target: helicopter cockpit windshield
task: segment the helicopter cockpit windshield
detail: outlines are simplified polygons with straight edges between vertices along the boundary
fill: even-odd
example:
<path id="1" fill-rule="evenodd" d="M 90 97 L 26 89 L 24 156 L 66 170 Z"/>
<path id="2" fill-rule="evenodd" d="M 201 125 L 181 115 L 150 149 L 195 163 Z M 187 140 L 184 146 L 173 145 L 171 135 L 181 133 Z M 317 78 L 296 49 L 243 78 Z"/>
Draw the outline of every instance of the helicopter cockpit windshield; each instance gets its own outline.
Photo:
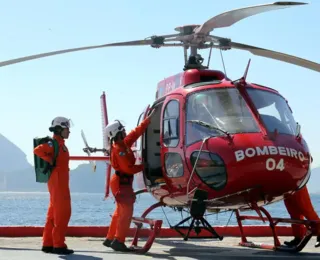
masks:
<path id="1" fill-rule="evenodd" d="M 188 97 L 187 104 L 187 112 L 186 117 L 187 123 L 186 132 L 186 140 L 187 144 L 190 144 L 200 140 L 209 135 L 214 136 L 220 136 L 228 133 L 232 134 L 239 133 L 245 133 L 260 132 L 259 126 L 253 117 L 244 99 L 236 88 L 218 88 L 197 92 L 196 92 Z"/>
<path id="2" fill-rule="evenodd" d="M 269 132 L 273 132 L 277 130 L 279 134 L 296 135 L 296 129 L 297 125 L 295 120 L 289 107 L 285 99 L 279 95 L 275 93 L 268 91 L 257 89 L 251 88 L 247 88 L 247 91 L 254 104 L 258 111 L 265 126 Z"/>

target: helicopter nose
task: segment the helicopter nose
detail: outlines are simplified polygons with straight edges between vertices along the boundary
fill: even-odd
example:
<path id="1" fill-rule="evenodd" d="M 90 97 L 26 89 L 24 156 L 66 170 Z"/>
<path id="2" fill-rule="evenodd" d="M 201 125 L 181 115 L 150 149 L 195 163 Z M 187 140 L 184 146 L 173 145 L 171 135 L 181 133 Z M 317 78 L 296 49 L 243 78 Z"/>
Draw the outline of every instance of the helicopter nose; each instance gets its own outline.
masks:
<path id="1" fill-rule="evenodd" d="M 275 143 L 265 139 L 261 134 L 247 134 L 244 139 L 244 135 L 234 135 L 231 146 L 227 139 L 217 138 L 210 139 L 204 149 L 199 152 L 201 146 L 201 142 L 189 148 L 186 154 L 190 159 L 191 169 L 195 168 L 195 173 L 202 183 L 206 186 L 222 195 L 242 191 L 253 188 L 259 190 L 260 194 L 264 194 L 271 197 L 276 197 L 297 189 L 306 184 L 310 175 L 309 171 L 311 159 L 308 148 L 297 142 L 295 138 L 291 136 L 284 136 Z"/>
<path id="2" fill-rule="evenodd" d="M 295 142 L 290 142 L 279 144 L 266 145 L 265 143 L 260 146 L 252 147 L 248 147 L 244 149 L 237 149 L 234 153 L 234 162 L 230 168 L 230 175 L 231 171 L 245 178 L 246 185 L 259 187 L 262 192 L 272 197 L 276 196 L 280 196 L 285 193 L 293 191 L 305 185 L 310 176 L 310 166 L 311 158 L 303 147 Z M 239 178 L 235 177 L 239 182 Z"/>

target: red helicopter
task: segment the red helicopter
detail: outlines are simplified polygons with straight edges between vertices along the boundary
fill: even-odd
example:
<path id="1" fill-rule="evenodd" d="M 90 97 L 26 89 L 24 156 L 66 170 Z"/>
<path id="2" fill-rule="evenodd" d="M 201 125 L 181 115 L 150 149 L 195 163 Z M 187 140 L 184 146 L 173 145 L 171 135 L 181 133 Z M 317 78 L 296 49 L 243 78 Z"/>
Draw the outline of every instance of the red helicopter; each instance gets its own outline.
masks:
<path id="1" fill-rule="evenodd" d="M 313 235 L 314 221 L 303 221 L 287 219 L 273 218 L 263 206 L 276 202 L 306 185 L 310 177 L 312 158 L 307 144 L 300 131 L 300 126 L 295 120 L 287 100 L 276 90 L 246 81 L 250 60 L 242 78 L 232 81 L 222 71 L 209 69 L 203 63 L 203 59 L 197 49 L 210 49 L 209 61 L 212 49 L 228 50 L 234 48 L 248 51 L 253 54 L 286 62 L 320 72 L 320 64 L 282 53 L 234 42 L 228 39 L 208 34 L 215 29 L 229 26 L 247 17 L 264 12 L 306 4 L 295 2 L 276 2 L 271 4 L 258 5 L 229 11 L 212 18 L 201 25 L 188 25 L 175 28 L 177 34 L 153 36 L 149 39 L 69 49 L 34 55 L 1 62 L 0 67 L 16 63 L 65 53 L 105 47 L 148 45 L 155 48 L 166 47 L 182 47 L 184 51 L 185 66 L 182 72 L 158 83 L 154 104 L 146 107 L 139 117 L 137 125 L 146 117 L 151 109 L 158 107 L 150 125 L 145 133 L 135 144 L 137 164 L 143 163 L 147 165 L 144 171 L 136 175 L 136 180 L 140 188 L 136 193 L 150 192 L 158 201 L 144 212 L 140 218 L 132 218 L 138 226 L 137 232 L 132 244 L 137 247 L 137 239 L 142 222 L 151 224 L 153 232 L 146 244 L 139 252 L 145 252 L 149 250 L 156 235 L 160 230 L 162 221 L 155 221 L 145 218 L 154 209 L 161 206 L 190 210 L 190 216 L 173 227 L 187 240 L 191 230 L 195 228 L 196 233 L 200 233 L 200 224 L 211 233 L 214 238 L 223 239 L 203 217 L 206 210 L 217 212 L 223 209 L 235 211 L 242 238 L 240 245 L 244 246 L 283 250 L 301 251 Z M 247 241 L 242 226 L 243 219 L 269 221 L 274 236 L 274 245 L 258 245 Z M 282 246 L 276 234 L 275 227 L 279 222 L 300 223 L 307 227 L 307 232 L 303 241 L 296 248 L 287 248 Z M 108 162 L 108 140 L 104 139 L 104 148 L 100 149 L 89 147 L 83 135 L 86 146 L 84 150 L 89 156 L 72 156 L 71 160 L 100 160 Z M 103 121 L 103 130 L 108 123 L 106 100 L 104 92 L 101 98 Z M 181 225 L 189 219 L 193 219 L 186 235 L 180 231 Z M 239 210 L 254 210 L 259 216 L 240 216 Z M 112 168 L 108 164 L 106 184 L 106 198 L 109 194 L 109 182 Z M 104 152 L 104 156 L 91 156 L 91 152 Z M 187 51 L 190 47 L 190 55 L 187 59 Z"/>

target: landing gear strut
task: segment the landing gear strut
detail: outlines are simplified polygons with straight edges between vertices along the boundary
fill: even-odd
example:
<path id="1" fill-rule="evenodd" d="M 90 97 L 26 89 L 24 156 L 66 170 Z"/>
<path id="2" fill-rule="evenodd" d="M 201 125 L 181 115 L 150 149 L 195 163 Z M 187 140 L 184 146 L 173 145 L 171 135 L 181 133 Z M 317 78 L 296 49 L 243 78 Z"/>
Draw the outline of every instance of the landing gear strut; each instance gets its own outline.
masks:
<path id="1" fill-rule="evenodd" d="M 195 232 L 198 236 L 201 231 L 200 223 L 202 223 L 203 227 L 201 227 L 205 229 L 208 231 L 212 234 L 213 238 L 217 238 L 221 241 L 224 238 L 218 234 L 207 221 L 204 217 L 203 217 L 206 210 L 206 206 L 204 201 L 207 199 L 207 192 L 202 190 L 197 189 L 195 193 L 190 209 L 190 216 L 186 218 L 177 224 L 173 227 L 178 233 L 182 235 L 185 241 L 187 241 L 190 235 L 191 230 L 194 228 Z M 192 219 L 192 221 L 189 227 L 187 227 L 179 226 L 184 223 L 190 219 Z M 185 229 L 188 228 L 188 231 L 186 235 L 182 233 L 179 229 Z"/>

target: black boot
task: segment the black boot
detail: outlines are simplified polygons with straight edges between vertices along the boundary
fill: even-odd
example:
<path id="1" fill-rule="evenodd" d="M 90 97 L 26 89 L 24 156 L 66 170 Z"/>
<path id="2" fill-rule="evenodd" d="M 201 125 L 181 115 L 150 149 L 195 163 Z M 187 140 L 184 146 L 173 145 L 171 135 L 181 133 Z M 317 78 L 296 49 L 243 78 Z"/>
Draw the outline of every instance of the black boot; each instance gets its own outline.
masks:
<path id="1" fill-rule="evenodd" d="M 289 242 L 287 241 L 284 242 L 285 245 L 289 247 L 297 246 L 301 241 L 301 239 L 297 237 L 294 238 L 294 239 Z"/>
<path id="2" fill-rule="evenodd" d="M 114 239 L 111 244 L 110 246 L 113 250 L 123 252 L 127 252 L 132 251 L 128 248 L 127 248 L 125 244 L 118 241 L 119 240 Z"/>
<path id="3" fill-rule="evenodd" d="M 65 247 L 61 247 L 63 248 L 53 248 L 52 252 L 53 254 L 66 255 L 73 254 L 74 252 L 74 250 L 69 249 Z"/>
<path id="4" fill-rule="evenodd" d="M 42 251 L 46 253 L 52 253 L 53 249 L 52 245 L 51 247 L 49 246 L 42 246 L 41 252 Z"/>
<path id="5" fill-rule="evenodd" d="M 315 246 L 316 247 L 320 247 L 320 236 L 317 236 L 317 240 Z"/>
<path id="6" fill-rule="evenodd" d="M 105 239 L 103 243 L 104 246 L 109 247 L 111 246 L 112 240 L 106 239 Z"/>

